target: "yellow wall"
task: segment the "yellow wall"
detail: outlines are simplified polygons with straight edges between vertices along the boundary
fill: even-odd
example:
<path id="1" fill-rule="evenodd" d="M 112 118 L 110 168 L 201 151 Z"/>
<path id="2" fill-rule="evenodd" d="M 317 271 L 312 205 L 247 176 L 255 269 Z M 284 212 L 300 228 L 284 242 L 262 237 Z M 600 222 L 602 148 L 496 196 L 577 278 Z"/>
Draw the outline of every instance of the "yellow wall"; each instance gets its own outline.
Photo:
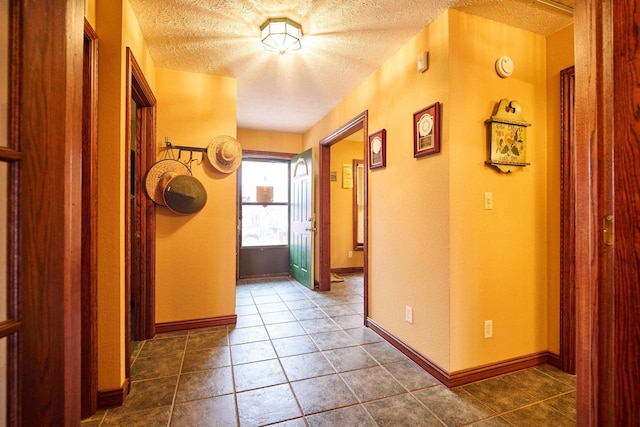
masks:
<path id="1" fill-rule="evenodd" d="M 124 0 L 123 29 L 123 43 L 125 48 L 123 50 L 123 61 L 126 61 L 126 48 L 130 49 L 136 61 L 140 67 L 148 84 L 153 92 L 155 89 L 155 65 L 148 49 L 135 15 L 128 1 Z"/>
<path id="2" fill-rule="evenodd" d="M 548 265 L 548 350 L 559 355 L 560 309 L 559 305 L 560 297 L 560 171 L 560 71 L 574 64 L 573 46 L 574 42 L 574 27 L 572 25 L 547 38 L 547 72 L 548 124 L 547 128 L 548 136 L 547 142 L 548 186 L 548 234 L 549 238 L 547 246 L 549 260 Z"/>
<path id="3" fill-rule="evenodd" d="M 224 174 L 214 169 L 207 159 L 200 163 L 201 155 L 193 155 L 198 161 L 192 165 L 193 176 L 200 180 L 207 192 L 207 201 L 203 209 L 194 215 L 178 215 L 161 206 L 157 207 L 156 294 L 156 319 L 157 323 L 210 318 L 235 314 L 236 234 L 236 173 Z M 162 148 L 166 136 L 175 145 L 207 147 L 215 136 L 222 135 L 236 136 L 235 106 L 236 98 L 236 79 L 215 77 L 208 75 L 158 69 L 156 73 L 158 108 L 158 145 Z"/>
<path id="4" fill-rule="evenodd" d="M 304 136 L 305 147 L 317 146 L 318 141 L 364 110 L 369 110 L 369 129 L 387 128 L 387 168 L 369 174 L 369 314 L 374 320 L 446 371 L 454 372 L 554 348 L 548 341 L 555 338 L 549 331 L 552 306 L 548 286 L 558 280 L 549 278 L 558 264 L 558 250 L 551 251 L 549 246 L 558 241 L 557 228 L 553 223 L 558 174 L 546 166 L 552 144 L 548 137 L 547 108 L 555 101 L 547 98 L 547 40 L 542 36 L 449 9 L 401 49 Z M 518 100 L 529 123 L 527 160 L 531 165 L 509 174 L 502 174 L 483 164 L 487 157 L 486 121 L 501 98 Z M 412 158 L 412 113 L 438 101 L 442 104 L 442 152 L 420 159 Z M 506 53 L 515 61 L 515 73 L 508 79 L 499 78 L 494 69 L 495 60 Z M 415 72 L 415 58 L 421 50 L 429 51 L 429 70 L 423 74 Z M 563 41 L 556 54 L 562 57 L 573 43 L 565 32 L 557 36 Z M 493 338 L 483 339 L 483 320 L 493 320 Z M 493 192 L 494 210 L 484 210 L 484 192 Z M 413 325 L 404 321 L 405 305 L 413 306 Z"/>
<path id="5" fill-rule="evenodd" d="M 88 2 L 94 5 L 95 15 L 94 28 L 99 36 L 98 155 L 98 333 L 98 390 L 109 390 L 121 387 L 125 378 L 125 364 L 129 360 L 124 348 L 125 336 L 124 285 L 125 281 L 124 204 L 128 197 L 124 193 L 126 179 L 128 174 L 125 170 L 126 141 L 125 130 L 126 116 L 126 47 L 130 47 L 150 86 L 154 90 L 155 70 L 135 17 L 127 0 L 104 2 Z"/>
<path id="6" fill-rule="evenodd" d="M 450 370 L 454 371 L 547 350 L 547 157 L 546 40 L 542 36 L 484 19 L 452 11 L 450 15 L 450 77 L 451 103 L 448 107 L 451 156 L 451 359 Z M 506 175 L 484 165 L 487 154 L 486 121 L 494 112 L 495 105 L 502 98 L 519 101 L 525 119 L 532 125 L 527 130 L 527 160 L 531 165 Z M 494 69 L 495 60 L 503 55 L 509 55 L 515 63 L 514 75 L 506 79 L 499 77 Z M 494 210 L 484 210 L 484 192 L 493 192 Z M 493 338 L 483 338 L 484 320 L 493 320 Z"/>
<path id="7" fill-rule="evenodd" d="M 237 132 L 237 138 L 244 150 L 249 150 L 295 154 L 302 152 L 302 135 L 298 134 L 283 133 L 238 129 Z"/>
<path id="8" fill-rule="evenodd" d="M 337 181 L 330 183 L 331 229 L 331 269 L 363 267 L 364 263 L 363 251 L 355 251 L 353 239 L 353 193 L 356 187 L 346 189 L 342 187 L 343 169 L 344 164 L 352 165 L 354 159 L 363 160 L 363 139 L 358 140 L 343 140 L 331 146 L 331 155 L 330 170 L 336 172 Z M 355 184 L 355 169 L 352 174 Z M 351 250 L 352 258 L 347 257 Z"/>
<path id="9" fill-rule="evenodd" d="M 99 86 L 98 145 L 98 206 L 98 294 L 98 385 L 99 390 L 115 389 L 123 385 L 125 368 L 124 361 L 124 242 L 123 217 L 125 197 L 123 193 L 125 186 L 123 180 L 125 175 L 123 162 L 124 144 L 124 122 L 123 117 L 125 113 L 123 47 L 123 5 L 121 1 L 98 3 L 96 7 L 96 25 L 95 29 L 99 36 L 100 50 Z"/>
<path id="10" fill-rule="evenodd" d="M 442 133 L 443 152 L 421 159 L 414 159 L 412 144 L 413 133 L 412 124 L 413 113 L 437 101 L 448 104 L 448 14 L 444 13 L 387 61 L 331 112 L 305 134 L 305 147 L 317 146 L 319 141 L 363 111 L 368 110 L 368 130 L 373 131 L 385 128 L 387 132 L 387 167 L 369 174 L 369 314 L 371 318 L 434 362 L 447 370 L 449 359 L 449 183 L 449 151 L 447 133 Z M 415 71 L 415 58 L 422 50 L 429 50 L 431 68 L 424 75 Z M 413 306 L 414 324 L 405 323 L 405 305 Z M 445 128 L 448 119 L 445 113 L 443 124 Z"/>
<path id="11" fill-rule="evenodd" d="M 85 17 L 95 30 L 96 19 L 96 0 L 85 0 Z"/>
<path id="12" fill-rule="evenodd" d="M 159 152 L 166 135 L 177 145 L 207 146 L 216 135 L 236 135 L 235 109 L 236 95 L 236 80 L 156 69 L 128 0 L 101 2 L 88 0 L 86 10 L 99 37 L 99 96 L 98 233 L 98 302 L 99 390 L 117 389 L 123 384 L 128 357 L 124 349 L 125 284 L 124 212 L 125 146 L 126 68 L 126 48 L 130 48 L 157 100 L 157 134 Z M 199 214 L 184 217 L 171 214 L 163 206 L 157 209 L 156 300 L 156 322 L 199 319 L 235 314 L 235 174 L 220 174 L 206 161 L 193 167 L 193 173 L 204 185 L 208 193 L 207 205 Z M 214 98 L 225 102 L 210 102 Z"/>

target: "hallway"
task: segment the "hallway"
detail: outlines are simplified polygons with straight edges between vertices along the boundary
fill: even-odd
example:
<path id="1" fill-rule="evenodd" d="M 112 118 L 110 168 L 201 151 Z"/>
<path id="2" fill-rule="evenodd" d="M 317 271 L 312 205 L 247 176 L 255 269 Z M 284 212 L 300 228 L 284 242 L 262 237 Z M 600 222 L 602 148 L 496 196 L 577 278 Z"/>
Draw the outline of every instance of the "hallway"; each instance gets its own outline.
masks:
<path id="1" fill-rule="evenodd" d="M 139 344 L 133 351 L 131 393 L 123 407 L 100 411 L 91 419 L 83 421 L 82 426 L 253 426 L 268 425 L 292 427 L 315 426 L 575 426 L 575 377 L 546 365 L 449 390 L 369 329 L 363 327 L 363 288 L 361 275 L 345 275 L 345 282 L 332 284 L 332 292 L 324 293 L 311 291 L 287 278 L 239 281 L 237 288 L 238 325 L 165 334 Z"/>

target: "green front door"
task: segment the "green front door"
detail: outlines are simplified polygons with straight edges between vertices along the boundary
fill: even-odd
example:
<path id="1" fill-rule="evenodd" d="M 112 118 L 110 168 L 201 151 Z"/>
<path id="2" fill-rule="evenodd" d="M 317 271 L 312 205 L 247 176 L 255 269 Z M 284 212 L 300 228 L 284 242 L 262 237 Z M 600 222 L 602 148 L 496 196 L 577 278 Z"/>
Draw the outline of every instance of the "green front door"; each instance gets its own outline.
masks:
<path id="1" fill-rule="evenodd" d="M 314 230 L 315 232 L 312 210 L 312 150 L 310 149 L 291 159 L 291 192 L 290 207 L 291 211 L 290 218 L 290 273 L 293 278 L 302 284 L 313 289 L 312 253 Z"/>

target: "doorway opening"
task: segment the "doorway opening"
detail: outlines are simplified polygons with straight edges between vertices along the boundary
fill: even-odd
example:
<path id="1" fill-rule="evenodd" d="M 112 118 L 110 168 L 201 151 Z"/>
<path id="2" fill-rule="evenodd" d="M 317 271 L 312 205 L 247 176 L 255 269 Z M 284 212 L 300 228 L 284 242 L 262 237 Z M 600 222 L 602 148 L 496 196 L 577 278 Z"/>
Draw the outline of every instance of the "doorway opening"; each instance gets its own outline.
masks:
<path id="1" fill-rule="evenodd" d="M 362 274 L 364 305 L 364 319 L 365 323 L 368 316 L 368 172 L 369 159 L 367 155 L 365 139 L 368 134 L 368 112 L 364 111 L 360 114 L 320 141 L 320 157 L 318 217 L 319 244 L 318 245 L 319 259 L 318 290 L 327 291 L 331 289 L 331 146 L 361 131 L 362 139 L 362 157 L 363 171 L 361 187 L 362 203 L 362 251 L 363 261 Z"/>
<path id="2" fill-rule="evenodd" d="M 331 146 L 331 176 L 330 180 L 331 212 L 330 224 L 331 238 L 331 277 L 330 282 L 334 285 L 344 280 L 344 274 L 362 274 L 364 265 L 364 177 L 363 150 L 364 132 L 360 130 L 341 140 Z"/>
<path id="3" fill-rule="evenodd" d="M 145 196 L 143 188 L 143 176 L 156 160 L 155 143 L 155 110 L 156 100 L 140 68 L 131 51 L 127 48 L 127 92 L 129 96 L 126 115 L 129 119 L 126 123 L 127 142 L 126 147 L 126 194 L 128 198 L 125 208 L 125 282 L 125 353 L 131 355 L 131 340 L 139 341 L 151 338 L 155 335 L 155 207 L 153 201 Z M 126 363 L 126 377 L 130 379 L 130 363 Z"/>
<path id="4" fill-rule="evenodd" d="M 289 160 L 268 158 L 244 158 L 237 175 L 238 179 L 238 278 L 247 278 L 277 276 L 288 276 L 289 269 Z"/>

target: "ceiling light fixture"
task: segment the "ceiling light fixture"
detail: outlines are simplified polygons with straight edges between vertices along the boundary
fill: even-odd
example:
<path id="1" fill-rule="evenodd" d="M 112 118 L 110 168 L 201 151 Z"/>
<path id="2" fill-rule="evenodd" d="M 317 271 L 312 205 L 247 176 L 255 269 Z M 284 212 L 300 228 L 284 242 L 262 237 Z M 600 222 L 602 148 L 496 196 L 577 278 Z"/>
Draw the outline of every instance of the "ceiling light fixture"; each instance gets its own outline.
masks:
<path id="1" fill-rule="evenodd" d="M 277 53 L 281 55 L 300 49 L 301 45 L 300 41 L 302 37 L 301 25 L 287 18 L 273 18 L 267 20 L 261 27 L 261 37 L 264 48 L 268 51 Z"/>

